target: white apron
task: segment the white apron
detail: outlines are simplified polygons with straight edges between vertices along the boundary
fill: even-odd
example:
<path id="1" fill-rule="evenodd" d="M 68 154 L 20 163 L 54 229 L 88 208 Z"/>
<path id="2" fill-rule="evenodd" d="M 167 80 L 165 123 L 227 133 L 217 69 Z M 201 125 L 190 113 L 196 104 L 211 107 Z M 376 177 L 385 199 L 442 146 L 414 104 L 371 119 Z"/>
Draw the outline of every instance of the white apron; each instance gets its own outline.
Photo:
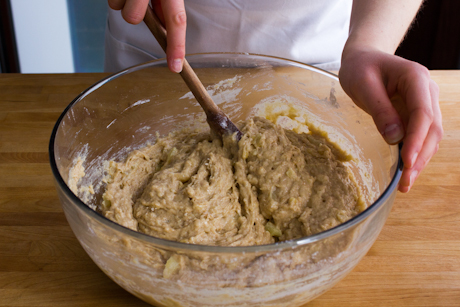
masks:
<path id="1" fill-rule="evenodd" d="M 328 70 L 339 70 L 341 54 L 348 35 L 352 0 L 184 0 L 187 16 L 186 53 L 217 52 L 244 52 L 277 56 L 313 65 Z M 144 23 L 133 25 L 129 24 L 122 19 L 121 12 L 109 9 L 105 41 L 105 71 L 113 72 L 154 59 L 166 57 L 164 53 Z"/>

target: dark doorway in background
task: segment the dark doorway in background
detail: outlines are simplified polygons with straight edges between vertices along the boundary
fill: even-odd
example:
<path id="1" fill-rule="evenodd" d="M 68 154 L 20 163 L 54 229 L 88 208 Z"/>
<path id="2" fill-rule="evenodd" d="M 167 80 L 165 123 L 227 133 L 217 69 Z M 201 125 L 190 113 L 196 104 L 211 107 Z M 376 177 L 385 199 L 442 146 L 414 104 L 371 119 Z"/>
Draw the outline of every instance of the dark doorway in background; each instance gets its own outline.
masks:
<path id="1" fill-rule="evenodd" d="M 413 25 L 407 36 L 396 52 L 396 54 L 408 59 L 415 61 L 425 66 L 429 69 L 460 69 L 460 0 L 427 0 L 419 12 Z"/>
<path id="2" fill-rule="evenodd" d="M 19 73 L 20 69 L 18 56 L 12 16 L 11 9 L 10 0 L 0 0 L 0 73 Z"/>

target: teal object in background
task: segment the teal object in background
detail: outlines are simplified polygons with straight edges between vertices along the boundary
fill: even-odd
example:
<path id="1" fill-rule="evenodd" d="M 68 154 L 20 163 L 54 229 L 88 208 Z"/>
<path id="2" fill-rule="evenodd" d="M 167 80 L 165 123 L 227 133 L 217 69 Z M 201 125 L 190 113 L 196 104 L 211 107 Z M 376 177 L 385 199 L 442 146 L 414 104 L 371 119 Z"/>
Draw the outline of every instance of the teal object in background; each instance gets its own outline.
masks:
<path id="1" fill-rule="evenodd" d="M 102 72 L 104 64 L 104 39 L 108 7 L 107 0 L 67 0 L 71 36 L 73 59 L 75 72 Z"/>

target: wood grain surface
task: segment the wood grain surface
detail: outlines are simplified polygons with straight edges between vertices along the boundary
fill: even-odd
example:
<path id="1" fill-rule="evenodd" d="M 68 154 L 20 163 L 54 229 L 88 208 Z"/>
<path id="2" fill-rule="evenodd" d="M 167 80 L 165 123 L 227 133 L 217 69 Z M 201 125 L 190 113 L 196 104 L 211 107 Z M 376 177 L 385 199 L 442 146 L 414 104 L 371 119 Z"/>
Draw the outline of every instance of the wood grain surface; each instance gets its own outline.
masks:
<path id="1" fill-rule="evenodd" d="M 57 197 L 48 160 L 48 142 L 54 123 L 67 105 L 83 90 L 105 76 L 105 74 L 24 75 L 16 74 L 0 74 L 0 306 L 146 306 L 148 305 L 125 291 L 105 276 L 86 254 L 76 239 L 67 223 Z M 420 176 L 410 193 L 398 195 L 388 221 L 375 244 L 353 272 L 328 292 L 306 305 L 310 307 L 327 306 L 460 306 L 460 71 L 432 71 L 432 76 L 440 88 L 440 98 L 444 121 L 445 136 L 436 155 Z"/>

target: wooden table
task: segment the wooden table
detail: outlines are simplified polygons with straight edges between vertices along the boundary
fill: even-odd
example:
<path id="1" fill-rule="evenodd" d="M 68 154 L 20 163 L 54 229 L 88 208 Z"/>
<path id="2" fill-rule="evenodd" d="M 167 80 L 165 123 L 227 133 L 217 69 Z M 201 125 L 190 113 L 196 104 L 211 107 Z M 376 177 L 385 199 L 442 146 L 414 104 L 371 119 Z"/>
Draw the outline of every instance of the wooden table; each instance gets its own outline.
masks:
<path id="1" fill-rule="evenodd" d="M 78 93 L 106 75 L 99 74 L 32 75 L 0 74 L 0 306 L 148 306 L 144 302 L 129 294 L 104 275 L 86 254 L 76 239 L 67 223 L 57 197 L 48 160 L 48 142 L 54 123 L 67 105 Z M 306 306 L 460 306 L 460 71 L 432 71 L 432 77 L 439 84 L 441 107 L 443 112 L 445 135 L 437 154 L 421 175 L 410 193 L 398 195 L 390 216 L 377 241 L 355 270 L 331 290 Z"/>

